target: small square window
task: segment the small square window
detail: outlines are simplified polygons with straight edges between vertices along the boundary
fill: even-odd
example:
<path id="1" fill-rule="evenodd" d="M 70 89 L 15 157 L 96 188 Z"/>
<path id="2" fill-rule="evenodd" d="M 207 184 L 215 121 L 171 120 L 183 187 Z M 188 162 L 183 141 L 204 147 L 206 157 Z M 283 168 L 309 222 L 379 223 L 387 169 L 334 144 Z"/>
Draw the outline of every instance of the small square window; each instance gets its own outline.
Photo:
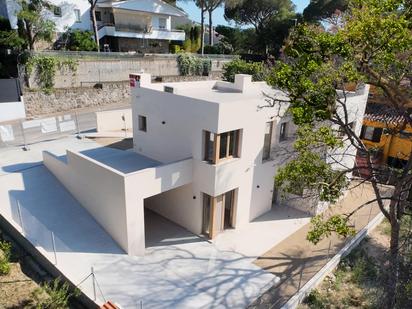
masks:
<path id="1" fill-rule="evenodd" d="M 96 22 L 97 21 L 101 21 L 101 12 L 99 11 L 95 11 Z"/>
<path id="2" fill-rule="evenodd" d="M 279 141 L 283 141 L 287 139 L 287 123 L 281 123 L 280 128 Z"/>
<path id="3" fill-rule="evenodd" d="M 146 132 L 147 130 L 147 120 L 146 116 L 139 115 L 138 118 L 138 127 L 140 131 Z"/>
<path id="4" fill-rule="evenodd" d="M 166 26 L 167 22 L 166 18 L 159 18 L 159 29 L 166 29 Z"/>
<path id="5" fill-rule="evenodd" d="M 62 16 L 62 12 L 61 7 L 57 6 L 54 6 L 54 7 L 53 11 L 55 16 L 60 17 Z"/>
<path id="6" fill-rule="evenodd" d="M 74 9 L 75 19 L 76 22 L 79 23 L 81 22 L 81 14 L 79 9 Z"/>

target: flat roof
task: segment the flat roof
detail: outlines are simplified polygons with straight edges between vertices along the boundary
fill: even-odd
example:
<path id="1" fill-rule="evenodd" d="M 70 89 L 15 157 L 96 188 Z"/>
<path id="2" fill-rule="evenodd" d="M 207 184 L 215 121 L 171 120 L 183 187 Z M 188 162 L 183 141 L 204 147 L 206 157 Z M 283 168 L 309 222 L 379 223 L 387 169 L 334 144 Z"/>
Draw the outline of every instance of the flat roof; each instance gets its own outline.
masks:
<path id="1" fill-rule="evenodd" d="M 176 95 L 179 95 L 221 104 L 222 103 L 230 103 L 242 101 L 251 101 L 255 102 L 259 101 L 261 102 L 268 98 L 267 95 L 284 99 L 288 98 L 282 91 L 274 89 L 265 82 L 251 82 L 251 88 L 253 88 L 246 92 L 242 92 L 225 88 L 215 88 L 216 83 L 222 81 L 214 80 L 208 80 L 206 81 L 171 82 L 153 83 L 143 87 L 146 88 L 160 91 L 164 91 L 164 86 L 173 87 Z"/>
<path id="2" fill-rule="evenodd" d="M 144 169 L 161 165 L 161 163 L 145 156 L 139 154 L 132 151 L 128 151 L 120 150 L 106 147 L 98 148 L 80 151 L 80 153 L 103 164 L 108 166 L 121 172 L 126 174 L 138 171 Z"/>

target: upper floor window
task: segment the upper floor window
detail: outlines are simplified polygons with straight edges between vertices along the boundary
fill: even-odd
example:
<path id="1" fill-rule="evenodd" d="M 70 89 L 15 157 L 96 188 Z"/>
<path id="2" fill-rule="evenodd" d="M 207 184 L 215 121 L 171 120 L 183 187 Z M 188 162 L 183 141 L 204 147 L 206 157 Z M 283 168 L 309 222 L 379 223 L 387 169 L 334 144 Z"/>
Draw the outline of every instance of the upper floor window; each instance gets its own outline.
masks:
<path id="1" fill-rule="evenodd" d="M 81 22 L 81 14 L 79 9 L 74 9 L 75 19 L 76 22 L 79 23 Z"/>
<path id="2" fill-rule="evenodd" d="M 54 16 L 60 17 L 62 16 L 62 12 L 61 7 L 57 6 L 54 6 L 53 10 Z"/>
<path id="3" fill-rule="evenodd" d="M 232 158 L 239 156 L 239 146 L 240 130 L 236 130 L 232 131 L 226 132 L 219 134 L 212 133 L 205 130 L 204 139 L 204 160 L 210 163 L 217 164 L 219 161 Z"/>
<path id="4" fill-rule="evenodd" d="M 167 23 L 167 19 L 165 18 L 159 18 L 159 29 L 166 29 Z"/>
<path id="5" fill-rule="evenodd" d="M 273 126 L 273 121 L 269 122 L 266 122 L 265 127 L 264 144 L 263 149 L 262 160 L 264 161 L 270 159 L 271 145 L 272 134 Z"/>
<path id="6" fill-rule="evenodd" d="M 381 137 L 383 130 L 383 128 L 376 128 L 371 126 L 367 126 L 363 125 L 362 128 L 360 138 L 366 140 L 374 142 L 380 142 Z"/>
<path id="7" fill-rule="evenodd" d="M 279 141 L 283 141 L 287 139 L 287 131 L 288 123 L 284 122 L 285 123 L 281 123 L 280 127 L 279 136 Z"/>
<path id="8" fill-rule="evenodd" d="M 96 22 L 97 21 L 101 21 L 101 12 L 99 11 L 95 11 Z"/>
<path id="9" fill-rule="evenodd" d="M 139 115 L 138 118 L 138 127 L 140 131 L 146 132 L 147 130 L 147 118 L 145 116 Z"/>

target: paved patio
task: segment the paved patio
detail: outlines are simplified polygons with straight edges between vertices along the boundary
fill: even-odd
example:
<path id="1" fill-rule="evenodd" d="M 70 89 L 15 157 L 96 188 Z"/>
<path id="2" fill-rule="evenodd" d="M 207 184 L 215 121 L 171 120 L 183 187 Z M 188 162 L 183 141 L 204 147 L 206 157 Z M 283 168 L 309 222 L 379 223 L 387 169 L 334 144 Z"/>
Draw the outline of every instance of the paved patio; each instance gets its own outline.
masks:
<path id="1" fill-rule="evenodd" d="M 20 230 L 22 225 L 24 235 L 53 263 L 57 263 L 58 269 L 76 285 L 89 275 L 93 266 L 101 292 L 97 290 L 98 303 L 102 303 L 104 299 L 109 299 L 119 304 L 124 308 L 138 308 L 141 301 L 144 308 L 244 308 L 256 299 L 259 295 L 277 282 L 278 277 L 253 264 L 255 258 L 307 222 L 303 214 L 274 208 L 273 212 L 259 218 L 241 230 L 224 233 L 213 243 L 204 240 L 169 221 L 151 212 L 146 211 L 148 248 L 145 257 L 131 257 L 125 254 L 108 235 L 40 162 L 42 147 L 61 156 L 69 148 L 81 151 L 98 147 L 94 142 L 70 139 L 34 145 L 28 153 L 18 149 L 10 150 L 6 156 L 1 156 L 0 163 L 2 170 L 0 177 L 0 213 Z M 92 280 L 90 278 L 79 286 L 89 297 L 93 298 Z M 55 235 L 56 242 L 56 259 L 54 255 L 51 232 Z M 292 219 L 294 214 L 300 216 L 297 220 Z M 286 232 L 277 233 L 285 228 Z M 21 217 L 18 210 L 20 206 Z"/>

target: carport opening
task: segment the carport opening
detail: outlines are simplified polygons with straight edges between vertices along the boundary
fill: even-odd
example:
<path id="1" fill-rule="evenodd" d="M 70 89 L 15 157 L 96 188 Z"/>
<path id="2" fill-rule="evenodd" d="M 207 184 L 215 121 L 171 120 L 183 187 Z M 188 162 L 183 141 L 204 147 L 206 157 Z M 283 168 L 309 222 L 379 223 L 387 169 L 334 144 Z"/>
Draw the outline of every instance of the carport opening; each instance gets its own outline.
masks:
<path id="1" fill-rule="evenodd" d="M 179 205 L 175 201 L 175 204 L 168 199 L 169 191 L 144 199 L 144 213 L 145 235 L 145 243 L 146 248 L 164 246 L 171 246 L 204 241 L 204 239 L 171 220 L 173 218 L 168 218 L 166 214 L 171 213 L 175 216 L 179 215 Z M 177 190 L 180 188 L 169 190 L 172 191 Z"/>

